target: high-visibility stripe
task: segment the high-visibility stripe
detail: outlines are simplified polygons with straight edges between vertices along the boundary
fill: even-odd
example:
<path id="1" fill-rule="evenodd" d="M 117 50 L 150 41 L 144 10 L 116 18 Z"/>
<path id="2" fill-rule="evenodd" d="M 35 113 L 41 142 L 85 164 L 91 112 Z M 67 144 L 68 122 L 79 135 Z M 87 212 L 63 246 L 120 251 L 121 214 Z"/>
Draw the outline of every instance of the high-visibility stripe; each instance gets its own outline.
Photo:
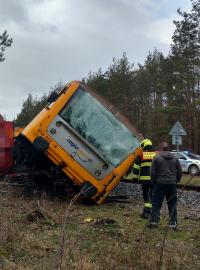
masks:
<path id="1" fill-rule="evenodd" d="M 150 176 L 140 176 L 140 180 L 150 180 Z"/>
<path id="2" fill-rule="evenodd" d="M 150 208 L 152 208 L 152 204 L 150 203 L 145 203 L 145 205 L 143 206 Z"/>
<path id="3" fill-rule="evenodd" d="M 130 182 L 134 180 L 132 176 L 132 174 L 130 178 L 124 178 L 124 179 L 128 180 L 128 182 Z"/>
<path id="4" fill-rule="evenodd" d="M 147 160 L 148 159 L 152 160 L 156 154 L 155 152 L 143 152 L 143 160 Z"/>
<path id="5" fill-rule="evenodd" d="M 152 163 L 153 162 L 142 162 L 141 165 L 141 167 L 145 167 L 146 166 L 150 167 Z"/>
<path id="6" fill-rule="evenodd" d="M 133 178 L 138 179 L 139 177 L 139 175 L 133 174 Z"/>
<path id="7" fill-rule="evenodd" d="M 140 169 L 140 166 L 136 164 L 134 164 L 133 168 L 138 169 Z"/>

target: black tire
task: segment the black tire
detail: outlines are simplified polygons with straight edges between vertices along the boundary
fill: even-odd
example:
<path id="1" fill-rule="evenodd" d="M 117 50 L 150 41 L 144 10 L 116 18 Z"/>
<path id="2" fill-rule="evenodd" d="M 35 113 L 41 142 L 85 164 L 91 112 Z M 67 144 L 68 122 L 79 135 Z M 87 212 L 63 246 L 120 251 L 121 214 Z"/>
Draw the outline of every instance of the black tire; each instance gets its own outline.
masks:
<path id="1" fill-rule="evenodd" d="M 200 172 L 199 168 L 195 165 L 191 165 L 189 168 L 189 174 L 192 175 L 198 175 Z"/>

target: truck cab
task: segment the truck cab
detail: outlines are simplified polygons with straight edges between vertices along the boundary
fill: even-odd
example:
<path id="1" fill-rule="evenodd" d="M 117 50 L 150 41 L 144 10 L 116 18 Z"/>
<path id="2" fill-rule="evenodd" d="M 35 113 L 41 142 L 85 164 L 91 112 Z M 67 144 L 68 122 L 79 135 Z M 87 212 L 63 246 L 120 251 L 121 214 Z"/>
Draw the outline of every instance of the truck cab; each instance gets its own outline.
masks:
<path id="1" fill-rule="evenodd" d="M 127 119 L 120 114 L 114 107 L 80 81 L 74 81 L 66 85 L 62 89 L 51 94 L 47 105 L 22 131 L 18 139 L 18 145 L 22 145 L 26 148 L 25 155 L 21 160 L 28 161 L 29 167 L 38 170 L 47 170 L 51 167 L 57 167 L 67 178 L 84 191 L 84 196 L 87 196 L 97 203 L 101 204 L 111 191 L 120 181 L 134 161 L 135 157 L 141 150 L 139 146 L 139 133 L 130 124 Z M 50 163 L 43 161 L 39 161 L 41 156 L 45 157 Z"/>

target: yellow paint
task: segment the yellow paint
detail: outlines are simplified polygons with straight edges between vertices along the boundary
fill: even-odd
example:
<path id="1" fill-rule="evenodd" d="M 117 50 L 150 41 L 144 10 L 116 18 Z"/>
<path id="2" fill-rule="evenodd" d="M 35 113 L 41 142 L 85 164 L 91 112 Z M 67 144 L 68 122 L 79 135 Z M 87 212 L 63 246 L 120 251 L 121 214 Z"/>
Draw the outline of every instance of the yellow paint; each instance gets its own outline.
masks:
<path id="1" fill-rule="evenodd" d="M 67 164 L 62 169 L 65 174 L 76 184 L 80 186 L 88 181 L 97 188 L 97 192 L 93 199 L 94 201 L 102 203 L 106 197 L 115 186 L 119 183 L 121 179 L 125 174 L 128 169 L 133 163 L 137 153 L 141 152 L 141 148 L 138 149 L 125 160 L 107 176 L 103 180 L 98 180 L 92 175 L 83 167 L 79 164 L 66 152 L 60 146 L 47 132 L 47 128 L 60 111 L 65 105 L 80 86 L 81 82 L 77 81 L 73 81 L 68 85 L 66 87 L 66 92 L 64 87 L 62 94 L 53 103 L 42 110 L 24 129 L 22 133 L 32 144 L 36 138 L 36 137 L 41 136 L 47 141 L 49 142 L 49 147 L 45 154 L 54 164 L 58 165 L 62 163 Z"/>
<path id="2" fill-rule="evenodd" d="M 16 137 L 22 132 L 25 127 L 15 127 L 14 130 L 14 137 Z"/>

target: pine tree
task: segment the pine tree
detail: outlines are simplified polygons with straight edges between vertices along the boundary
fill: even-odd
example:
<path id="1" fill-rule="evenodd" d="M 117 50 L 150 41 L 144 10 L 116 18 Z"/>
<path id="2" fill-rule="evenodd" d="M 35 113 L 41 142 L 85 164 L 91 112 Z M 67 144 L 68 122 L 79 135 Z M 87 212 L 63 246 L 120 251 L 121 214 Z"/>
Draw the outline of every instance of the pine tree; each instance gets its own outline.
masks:
<path id="1" fill-rule="evenodd" d="M 13 39 L 8 37 L 10 36 L 8 35 L 6 29 L 2 34 L 1 36 L 0 34 L 0 62 L 4 61 L 5 59 L 4 55 L 5 51 L 6 48 L 11 46 L 11 45 L 13 41 Z"/>
<path id="2" fill-rule="evenodd" d="M 179 8 L 178 13 L 182 18 L 182 19 L 178 21 L 174 21 L 176 28 L 172 38 L 173 42 L 172 47 L 172 60 L 174 68 L 174 75 L 176 78 L 176 82 L 174 86 L 176 90 L 175 101 L 185 107 L 183 117 L 184 117 L 184 121 L 188 131 L 188 147 L 195 150 L 193 151 L 200 151 L 200 147 L 197 143 L 200 132 L 198 123 L 200 120 L 199 116 L 200 116 L 199 104 L 200 98 L 200 63 L 200 1 L 192 1 L 192 8 L 191 12 L 182 12 Z"/>

